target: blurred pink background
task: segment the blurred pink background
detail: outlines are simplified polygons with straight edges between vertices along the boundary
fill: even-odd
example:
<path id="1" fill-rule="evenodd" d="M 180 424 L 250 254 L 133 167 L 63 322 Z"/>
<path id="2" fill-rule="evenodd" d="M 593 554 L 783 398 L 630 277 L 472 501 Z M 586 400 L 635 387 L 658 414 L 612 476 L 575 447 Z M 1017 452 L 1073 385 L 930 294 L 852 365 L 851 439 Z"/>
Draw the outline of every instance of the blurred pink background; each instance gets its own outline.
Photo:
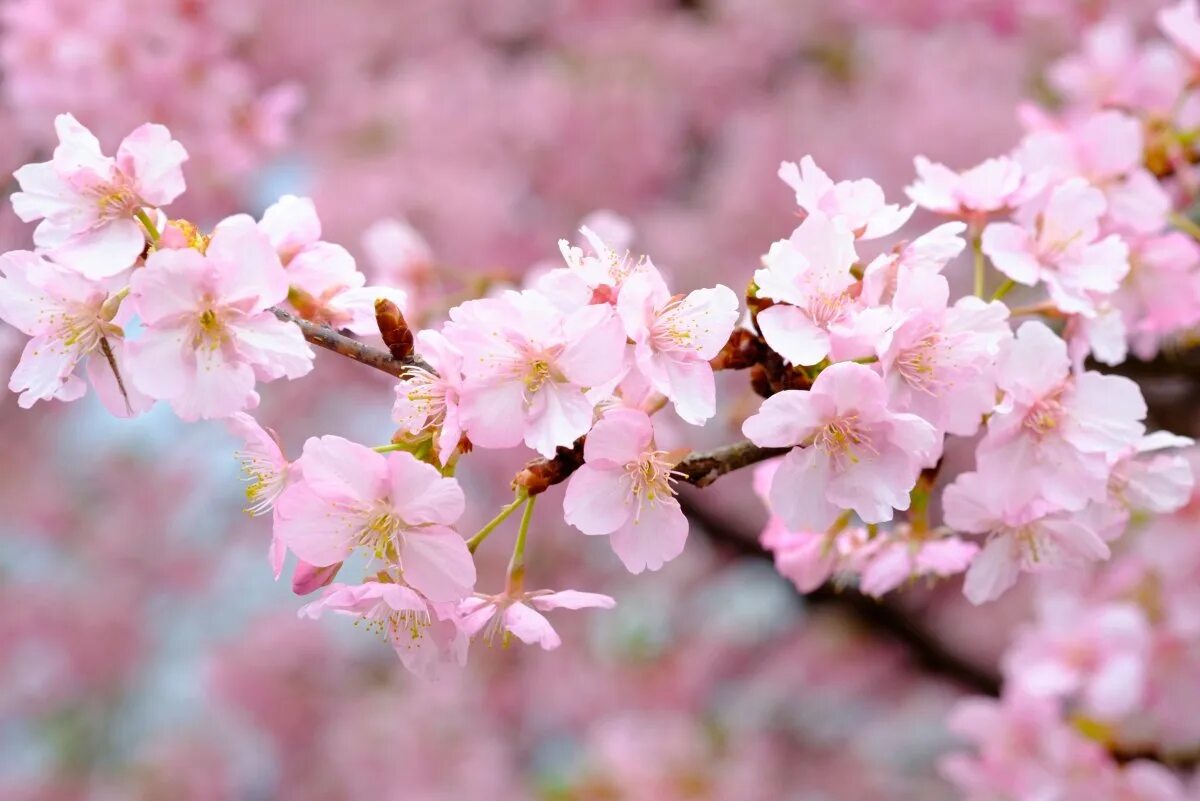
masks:
<path id="1" fill-rule="evenodd" d="M 556 652 L 478 647 L 462 676 L 424 685 L 403 672 L 387 645 L 349 626 L 296 621 L 297 598 L 267 570 L 268 524 L 244 516 L 233 440 L 218 423 L 183 427 L 165 407 L 133 422 L 112 419 L 91 400 L 18 414 L 15 395 L 0 398 L 0 799 L 407 799 L 796 799 L 802 801 L 955 799 L 933 764 L 954 742 L 943 721 L 952 702 L 971 687 L 914 663 L 911 652 L 838 601 L 806 605 L 767 563 L 714 547 L 695 523 L 686 554 L 656 575 L 627 576 L 604 547 L 545 521 L 532 559 L 540 577 L 610 591 L 620 602 L 616 612 L 563 619 L 565 645 Z M 4 0 L 0 5 L 0 172 L 47 155 L 54 114 L 70 110 L 110 147 L 141 121 L 164 122 L 189 151 L 187 195 L 171 211 L 207 226 L 227 213 L 261 210 L 283 192 L 312 195 L 326 227 L 324 238 L 348 246 L 376 281 L 394 280 L 411 266 L 386 239 L 391 220 L 407 222 L 429 242 L 434 285 L 420 311 L 430 321 L 464 293 L 538 266 L 588 213 L 607 208 L 631 220 L 636 243 L 685 290 L 720 280 L 739 288 L 768 244 L 793 226 L 791 192 L 774 176 L 780 161 L 811 153 L 834 177 L 874 177 L 893 198 L 910 179 L 916 153 L 960 167 L 1008 149 L 1020 134 L 1014 108 L 1023 98 L 1049 99 L 1043 70 L 1110 8 L 1145 22 L 1154 4 L 1053 0 L 403 0 Z M 378 442 L 390 435 L 388 383 L 323 354 L 313 377 L 265 391 L 262 417 L 294 451 L 311 434 L 336 432 Z M 967 615 L 955 588 L 914 588 L 900 600 L 966 659 L 990 672 L 1026 602 L 1018 597 Z M 462 472 L 474 524 L 488 517 L 515 459 L 477 458 Z M 741 475 L 695 501 L 753 535 L 764 516 Z M 699 435 L 709 444 L 730 440 L 752 399 L 739 376 L 722 377 L 731 412 Z M 0 219 L 4 249 L 24 246 L 30 234 L 5 204 Z M 11 368 L 21 337 L 0 328 L 0 367 Z"/>

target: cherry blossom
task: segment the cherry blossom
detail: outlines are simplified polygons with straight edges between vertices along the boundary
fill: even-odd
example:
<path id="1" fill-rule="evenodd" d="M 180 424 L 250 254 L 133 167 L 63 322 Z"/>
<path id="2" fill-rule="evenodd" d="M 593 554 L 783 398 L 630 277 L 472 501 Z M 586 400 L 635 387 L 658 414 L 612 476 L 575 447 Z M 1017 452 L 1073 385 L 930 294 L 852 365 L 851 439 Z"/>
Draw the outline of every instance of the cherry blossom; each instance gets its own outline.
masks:
<path id="1" fill-rule="evenodd" d="M 976 297 L 963 297 L 948 309 L 949 288 L 946 279 L 938 274 L 913 270 L 900 274 L 893 304 L 898 320 L 876 346 L 894 410 L 915 413 L 943 432 L 968 436 L 977 430 L 984 415 L 995 407 L 994 363 L 1000 344 L 1011 336 L 1007 322 L 1008 310 L 999 302 L 986 303 Z"/>
<path id="2" fill-rule="evenodd" d="M 797 205 L 808 214 L 820 213 L 841 220 L 856 238 L 867 240 L 875 239 L 893 233 L 905 224 L 914 211 L 914 204 L 903 208 L 895 204 L 886 204 L 882 188 L 876 182 L 869 179 L 835 182 L 817 166 L 811 156 L 805 156 L 798 165 L 793 162 L 782 162 L 778 172 L 779 177 L 794 190 Z"/>
<path id="3" fill-rule="evenodd" d="M 246 511 L 253 516 L 259 516 L 274 512 L 275 503 L 293 477 L 292 465 L 285 457 L 275 431 L 264 428 L 251 416 L 241 411 L 226 418 L 226 424 L 232 433 L 243 440 L 243 448 L 235 453 L 244 474 L 246 483 L 245 493 L 248 504 Z M 276 579 L 281 575 L 286 553 L 286 546 L 276 530 L 273 535 L 269 551 L 269 560 Z"/>
<path id="4" fill-rule="evenodd" d="M 894 509 L 908 510 L 911 491 L 922 468 L 933 464 L 941 453 L 941 442 L 934 427 L 914 414 L 893 412 L 887 406 L 887 391 L 882 378 L 867 366 L 847 362 L 832 365 L 820 373 L 810 390 L 788 390 L 767 398 L 756 414 L 745 421 L 742 431 L 757 445 L 765 447 L 792 447 L 773 479 L 769 496 L 771 509 L 792 529 L 822 530 L 832 525 L 843 510 L 853 510 L 866 524 L 890 521 Z"/>
<path id="5" fill-rule="evenodd" d="M 624 333 L 619 319 L 608 304 L 586 306 L 568 316 L 554 308 L 539 293 L 528 291 L 523 293 L 509 292 L 498 298 L 469 301 L 452 309 L 443 334 L 461 352 L 465 379 L 460 402 L 461 421 L 473 444 L 487 448 L 511 447 L 522 441 L 546 457 L 552 456 L 558 446 L 568 446 L 591 427 L 594 406 L 584 391 L 615 379 L 622 368 Z"/>
<path id="6" fill-rule="evenodd" d="M 549 622 L 541 613 L 555 609 L 614 608 L 616 604 L 614 599 L 606 595 L 569 590 L 563 591 L 538 590 L 527 592 L 507 592 L 493 596 L 478 594 L 459 603 L 458 612 L 461 617 L 461 629 L 472 638 L 482 635 L 490 645 L 498 636 L 505 645 L 510 635 L 527 644 L 536 644 L 546 650 L 553 650 L 561 646 L 561 640 Z"/>
<path id="7" fill-rule="evenodd" d="M 462 355 L 440 332 L 427 329 L 418 332 L 415 338 L 415 350 L 433 370 L 420 366 L 409 367 L 403 379 L 396 386 L 392 417 L 402 431 L 414 435 L 429 431 L 433 432 L 438 459 L 445 465 L 459 446 L 463 431 L 459 407 L 462 389 Z"/>
<path id="8" fill-rule="evenodd" d="M 406 668 L 419 677 L 433 679 L 441 675 L 443 667 L 466 664 L 467 641 L 454 618 L 451 609 L 433 604 L 409 587 L 392 582 L 368 581 L 358 585 L 335 584 L 328 587 L 319 599 L 303 606 L 298 612 L 301 617 L 318 618 L 327 610 L 343 615 L 355 617 L 369 629 L 383 636 L 393 648 Z"/>
<path id="9" fill-rule="evenodd" d="M 54 120 L 59 142 L 50 161 L 25 165 L 13 173 L 22 190 L 12 195 L 13 210 L 25 222 L 41 220 L 33 236 L 37 247 L 49 251 L 53 258 L 95 279 L 116 275 L 131 267 L 146 245 L 145 232 L 135 215 L 145 207 L 159 207 L 170 203 L 185 190 L 181 167 L 188 154 L 163 125 L 141 125 L 121 142 L 115 158 L 102 155 L 98 140 L 70 114 L 61 114 Z"/>
<path id="10" fill-rule="evenodd" d="M 1200 5 L 1194 0 L 1180 0 L 1172 5 L 1159 9 L 1156 19 L 1162 32 L 1194 63 L 1200 63 Z"/>
<path id="11" fill-rule="evenodd" d="M 272 247 L 248 216 L 230 217 L 217 226 L 204 253 L 191 249 L 155 250 L 131 279 L 129 301 L 146 327 L 139 338 L 128 346 L 128 369 L 134 386 L 149 397 L 167 401 L 182 419 L 219 418 L 257 406 L 259 398 L 254 386 L 258 380 L 302 377 L 312 369 L 313 353 L 296 326 L 278 320 L 269 309 L 287 296 L 286 278 Z"/>
<path id="12" fill-rule="evenodd" d="M 1136 384 L 1127 378 L 1088 371 L 1072 375 L 1065 343 L 1041 322 L 1024 322 L 1013 340 L 1003 344 L 997 360 L 996 381 L 1005 396 L 988 423 L 987 434 L 979 444 L 977 454 L 978 469 L 994 487 L 1018 507 L 1039 498 L 1061 509 L 1081 510 L 1088 502 L 1106 499 L 1110 459 L 1138 441 L 1143 434 L 1146 405 Z"/>
<path id="13" fill-rule="evenodd" d="M 854 306 L 850 290 L 856 280 L 849 270 L 856 260 L 853 235 L 841 222 L 818 212 L 810 214 L 789 239 L 775 242 L 764 259 L 764 268 L 757 270 L 754 277 L 758 297 L 778 302 L 759 312 L 756 321 L 768 345 L 790 362 L 801 365 L 813 365 L 830 355 L 836 345 L 835 337 L 840 334 L 848 335 Z"/>
<path id="14" fill-rule="evenodd" d="M 81 363 L 86 364 L 86 372 L 104 404 L 117 416 L 129 416 L 148 407 L 152 402 L 124 380 L 125 364 L 123 330 L 113 322 L 121 299 L 80 274 L 28 251 L 11 251 L 0 257 L 0 318 L 30 337 L 9 382 L 9 389 L 20 394 L 18 401 L 22 408 L 29 408 L 39 400 L 75 400 L 86 392 L 86 383 L 75 373 Z"/>
<path id="15" fill-rule="evenodd" d="M 1099 239 L 1099 222 L 1107 207 L 1102 193 L 1076 177 L 1054 188 L 1044 203 L 1039 200 L 1022 206 L 1015 216 L 1019 224 L 1000 222 L 989 224 L 982 234 L 982 250 L 1001 272 L 1015 282 L 1032 286 L 1044 280 L 1056 305 L 1065 312 L 1095 314 L 1097 296 L 1112 294 L 1129 271 L 1128 245 L 1116 234 Z"/>
<path id="16" fill-rule="evenodd" d="M 616 309 L 633 344 L 636 366 L 654 387 L 672 401 L 678 414 L 687 422 L 697 425 L 702 424 L 716 413 L 715 382 L 709 360 L 716 356 L 729 337 L 738 319 L 738 299 L 731 289 L 722 285 L 709 289 L 696 290 L 683 297 L 671 296 L 666 284 L 656 272 L 646 271 L 626 279 Z"/>
<path id="17" fill-rule="evenodd" d="M 934 212 L 951 216 L 970 217 L 1016 208 L 1036 195 L 1044 186 L 1039 177 L 1025 174 L 1020 164 L 1008 157 L 990 158 L 962 172 L 956 172 L 942 164 L 933 162 L 921 155 L 914 160 L 918 180 L 906 188 L 906 193 L 917 205 Z"/>
<path id="18" fill-rule="evenodd" d="M 631 573 L 657 570 L 682 552 L 688 534 L 688 524 L 671 485 L 674 479 L 672 455 L 655 447 L 652 422 L 644 413 L 630 409 L 619 409 L 608 413 L 591 429 L 584 446 L 584 464 L 569 480 L 563 504 L 565 521 L 587 535 L 609 535 L 612 549 Z"/>
<path id="19" fill-rule="evenodd" d="M 341 562 L 360 546 L 375 559 L 398 566 L 408 584 L 433 602 L 458 601 L 470 592 L 475 582 L 475 566 L 461 536 L 451 528 L 462 514 L 465 502 L 462 490 L 454 479 L 442 477 L 437 469 L 403 452 L 382 454 L 334 435 L 309 439 L 296 466 L 303 476 L 286 489 L 276 502 L 276 529 L 286 546 L 302 560 L 319 567 Z"/>

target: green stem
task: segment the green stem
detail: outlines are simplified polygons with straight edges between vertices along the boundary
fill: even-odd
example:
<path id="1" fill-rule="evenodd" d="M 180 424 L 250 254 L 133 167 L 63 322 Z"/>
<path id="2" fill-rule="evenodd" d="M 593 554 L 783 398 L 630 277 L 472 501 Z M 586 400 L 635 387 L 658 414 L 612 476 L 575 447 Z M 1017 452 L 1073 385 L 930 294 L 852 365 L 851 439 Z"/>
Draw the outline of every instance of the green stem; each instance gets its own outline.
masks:
<path id="1" fill-rule="evenodd" d="M 523 490 L 519 490 L 514 501 L 503 507 L 497 515 L 466 542 L 470 552 L 474 553 L 480 544 L 502 523 L 518 508 L 531 498 Z"/>
<path id="2" fill-rule="evenodd" d="M 388 444 L 374 447 L 373 450 L 379 453 L 385 453 L 405 450 L 409 445 L 398 443 L 390 443 Z"/>
<path id="3" fill-rule="evenodd" d="M 1170 215 L 1169 219 L 1172 225 L 1188 234 L 1194 238 L 1200 241 L 1200 226 L 1189 217 L 1181 213 L 1175 212 Z"/>
<path id="4" fill-rule="evenodd" d="M 524 557 L 527 535 L 530 525 L 537 496 L 530 496 L 526 505 L 519 525 L 518 534 L 508 569 L 507 592 L 511 595 L 519 594 L 523 588 L 525 568 L 525 561 Z"/>
<path id="5" fill-rule="evenodd" d="M 160 234 L 155 224 L 151 218 L 143 208 L 137 208 L 134 213 L 137 218 L 141 223 L 149 236 L 152 243 L 157 243 L 160 238 Z"/>
<path id="6" fill-rule="evenodd" d="M 1007 278 L 995 292 L 992 297 L 992 301 L 1000 300 L 1004 297 L 1016 286 L 1016 281 Z"/>
<path id="7" fill-rule="evenodd" d="M 986 275 L 986 265 L 982 248 L 982 239 L 981 234 L 977 234 L 972 237 L 972 245 L 974 265 L 974 294 L 979 297 L 983 297 L 985 291 Z"/>

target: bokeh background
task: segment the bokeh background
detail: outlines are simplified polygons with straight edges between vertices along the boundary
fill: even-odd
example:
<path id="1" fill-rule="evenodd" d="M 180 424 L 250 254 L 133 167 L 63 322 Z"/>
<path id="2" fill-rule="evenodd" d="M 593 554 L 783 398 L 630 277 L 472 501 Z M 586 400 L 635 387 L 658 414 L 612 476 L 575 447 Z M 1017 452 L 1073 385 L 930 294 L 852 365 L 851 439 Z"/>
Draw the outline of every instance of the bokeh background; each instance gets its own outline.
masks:
<path id="1" fill-rule="evenodd" d="M 697 512 L 686 554 L 657 574 L 629 577 L 606 547 L 554 523 L 562 489 L 547 494 L 531 544 L 531 582 L 609 592 L 620 602 L 615 612 L 559 616 L 565 644 L 557 653 L 476 646 L 466 672 L 429 685 L 407 675 L 384 642 L 338 621 L 299 622 L 288 581 L 272 582 L 266 559 L 269 523 L 246 518 L 232 439 L 220 424 L 181 425 L 164 405 L 136 422 L 113 420 L 92 399 L 20 412 L 11 393 L 0 404 L 0 799 L 242 800 L 439 799 L 746 799 L 938 801 L 957 797 L 934 764 L 954 743 L 943 722 L 956 697 L 988 690 L 1012 626 L 1027 610 L 1020 593 L 982 612 L 965 609 L 956 587 L 910 587 L 883 605 L 833 591 L 802 600 L 767 562 L 739 547 L 765 519 L 743 475 L 689 500 Z M 165 122 L 189 150 L 188 192 L 171 211 L 205 226 L 242 209 L 256 214 L 283 192 L 312 195 L 325 225 L 324 238 L 348 246 L 374 281 L 411 288 L 414 320 L 435 321 L 454 302 L 540 267 L 589 214 L 608 209 L 631 221 L 636 243 L 685 290 L 721 280 L 739 290 L 762 252 L 794 225 L 792 193 L 774 176 L 780 161 L 810 154 L 836 178 L 871 176 L 897 199 L 918 153 L 961 168 L 1008 149 L 1020 134 L 1015 109 L 1024 98 L 1053 102 L 1045 67 L 1077 44 L 1080 31 L 1112 10 L 1146 23 L 1155 4 L 1082 0 L 0 0 L 0 175 L 50 152 L 53 115 L 70 110 L 110 148 L 141 121 Z M 323 353 L 312 377 L 266 389 L 260 419 L 278 430 L 294 456 L 307 435 L 336 432 L 370 443 L 390 437 L 388 382 Z M 519 459 L 479 455 L 460 471 L 471 501 L 466 529 L 491 516 Z M 700 446 L 730 440 L 753 402 L 740 377 L 722 377 L 726 414 L 686 441 Z M 500 581 L 510 531 L 483 555 L 482 582 Z M 0 210 L 3 249 L 26 246 L 30 230 Z M 0 327 L 0 373 L 15 363 L 21 336 Z"/>

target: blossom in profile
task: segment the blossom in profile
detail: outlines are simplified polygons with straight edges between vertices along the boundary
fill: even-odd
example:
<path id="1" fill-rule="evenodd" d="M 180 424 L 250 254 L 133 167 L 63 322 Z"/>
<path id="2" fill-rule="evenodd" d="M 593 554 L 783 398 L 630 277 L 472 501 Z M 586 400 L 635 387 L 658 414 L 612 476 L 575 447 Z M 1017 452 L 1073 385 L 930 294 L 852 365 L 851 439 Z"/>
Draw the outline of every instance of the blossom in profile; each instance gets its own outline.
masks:
<path id="1" fill-rule="evenodd" d="M 914 161 L 918 179 L 906 188 L 906 194 L 918 205 L 930 211 L 949 216 L 969 218 L 1015 208 L 1035 196 L 1043 188 L 1043 182 L 1036 176 L 1027 175 L 1018 162 L 1007 156 L 991 158 L 961 172 L 957 172 L 942 164 L 931 161 L 923 156 L 917 156 Z"/>
<path id="2" fill-rule="evenodd" d="M 894 233 L 908 221 L 916 206 L 911 204 L 903 208 L 896 204 L 887 204 L 882 188 L 874 181 L 869 179 L 835 182 L 817 165 L 811 156 L 805 156 L 798 165 L 793 162 L 782 162 L 777 175 L 794 191 L 797 205 L 808 214 L 820 213 L 841 220 L 856 238 L 866 240 L 876 239 Z"/>
<path id="3" fill-rule="evenodd" d="M 498 639 L 506 645 L 510 635 L 527 644 L 536 644 L 546 650 L 556 649 L 561 643 L 560 637 L 542 613 L 553 609 L 614 608 L 616 604 L 614 599 L 606 595 L 569 590 L 561 591 L 539 590 L 526 592 L 507 592 L 492 596 L 477 594 L 459 603 L 457 611 L 461 619 L 460 626 L 467 635 L 473 638 L 481 636 L 489 645 Z"/>
<path id="4" fill-rule="evenodd" d="M 50 161 L 25 165 L 13 173 L 21 189 L 11 197 L 15 214 L 25 222 L 41 220 L 34 233 L 34 243 L 61 263 L 95 279 L 117 275 L 132 266 L 146 246 L 146 232 L 135 214 L 145 208 L 158 208 L 175 200 L 185 189 L 182 167 L 188 154 L 163 125 L 142 124 L 121 142 L 116 157 L 103 156 L 97 138 L 70 114 L 61 114 L 54 120 L 59 142 Z"/>
<path id="5" fill-rule="evenodd" d="M 468 646 L 467 636 L 460 630 L 452 606 L 434 604 L 410 587 L 398 583 L 371 580 L 357 585 L 335 584 L 329 586 L 318 599 L 300 608 L 299 616 L 317 620 L 326 611 L 355 618 L 369 631 L 379 634 L 392 646 L 404 666 L 411 672 L 424 679 L 434 679 L 448 668 L 465 665 Z"/>

